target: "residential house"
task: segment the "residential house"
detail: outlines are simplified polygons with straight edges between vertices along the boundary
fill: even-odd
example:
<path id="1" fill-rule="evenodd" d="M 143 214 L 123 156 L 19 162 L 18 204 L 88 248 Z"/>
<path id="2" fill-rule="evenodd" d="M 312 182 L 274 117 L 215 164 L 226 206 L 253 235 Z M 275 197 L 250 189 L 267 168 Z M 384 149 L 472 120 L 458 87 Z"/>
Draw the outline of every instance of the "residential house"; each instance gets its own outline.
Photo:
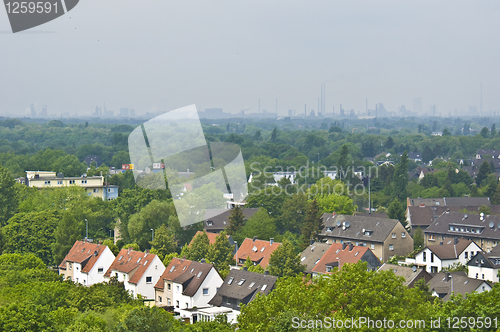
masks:
<path id="1" fill-rule="evenodd" d="M 418 267 L 415 265 L 411 266 L 413 267 L 396 265 L 392 264 L 384 263 L 379 269 L 378 271 L 393 271 L 396 276 L 403 277 L 405 280 L 403 284 L 409 288 L 413 288 L 418 280 L 424 279 L 426 285 L 432 278 L 432 277 L 424 268 Z"/>
<path id="2" fill-rule="evenodd" d="M 300 254 L 301 258 L 301 264 L 305 265 L 305 272 L 311 274 L 313 269 L 316 265 L 321 259 L 328 249 L 330 248 L 331 244 L 324 243 L 311 241 L 312 243 Z"/>
<path id="3" fill-rule="evenodd" d="M 338 243 L 351 243 L 354 245 L 368 247 L 374 253 L 377 258 L 383 262 L 396 255 L 404 256 L 413 251 L 413 240 L 409 234 L 399 221 L 394 219 L 361 216 L 339 215 L 330 213 L 326 213 L 322 215 L 324 227 L 319 236 L 329 244 Z"/>
<path id="4" fill-rule="evenodd" d="M 467 264 L 468 268 L 468 274 L 469 278 L 491 281 L 489 282 L 499 282 L 500 258 L 500 246 L 495 247 L 488 253 L 481 251 L 471 258 Z"/>
<path id="5" fill-rule="evenodd" d="M 266 268 L 269 262 L 270 257 L 274 251 L 282 244 L 275 241 L 272 237 L 269 241 L 259 240 L 255 237 L 252 239 L 246 238 L 238 249 L 234 257 L 235 260 L 239 266 L 243 265 L 248 257 L 250 258 L 254 265 L 260 264 L 260 266 L 264 269 Z"/>
<path id="6" fill-rule="evenodd" d="M 449 301 L 452 293 L 456 295 L 461 294 L 464 298 L 466 294 L 469 294 L 475 292 L 480 293 L 491 290 L 491 286 L 488 282 L 481 280 L 470 278 L 463 272 L 455 272 L 451 273 L 439 273 L 434 276 L 428 284 L 429 288 L 432 293 L 432 295 L 441 298 L 444 302 Z"/>
<path id="7" fill-rule="evenodd" d="M 418 163 L 423 161 L 420 153 L 416 152 L 411 152 L 409 153 L 408 154 L 408 159 Z"/>
<path id="8" fill-rule="evenodd" d="M 62 275 L 64 279 L 69 279 L 76 283 L 79 283 L 86 286 L 89 286 L 93 284 L 104 282 L 104 274 L 115 259 L 114 255 L 108 247 L 104 245 L 92 243 L 84 241 L 76 241 L 64 259 L 59 266 L 59 274 Z"/>
<path id="9" fill-rule="evenodd" d="M 425 245 L 431 245 L 436 243 L 443 242 L 453 238 L 462 238 L 472 240 L 481 247 L 482 251 L 490 251 L 493 247 L 497 245 L 500 240 L 500 216 L 469 213 L 455 212 L 450 211 L 443 214 L 431 224 L 428 228 L 424 230 L 424 239 Z"/>
<path id="10" fill-rule="evenodd" d="M 443 268 L 447 268 L 457 264 L 466 265 L 471 257 L 473 257 L 481 249 L 474 241 L 463 239 L 456 239 L 447 239 L 447 241 L 436 245 L 428 245 L 415 256 L 415 262 L 417 265 L 426 267 L 427 272 L 432 273 L 439 273 Z"/>
<path id="11" fill-rule="evenodd" d="M 490 206 L 491 204 L 489 197 L 454 197 L 432 198 L 407 198 L 407 206 L 472 206 L 476 207 L 484 205 Z"/>
<path id="12" fill-rule="evenodd" d="M 227 209 L 215 209 L 206 211 L 205 220 L 203 221 L 204 229 L 208 232 L 219 233 L 227 227 L 229 226 L 229 219 L 232 209 L 225 210 Z M 258 211 L 258 208 L 243 208 L 242 211 L 246 221 L 251 216 Z"/>
<path id="13" fill-rule="evenodd" d="M 237 323 L 237 318 L 240 313 L 241 308 L 241 304 L 248 304 L 255 298 L 257 294 L 268 295 L 274 288 L 278 277 L 269 275 L 251 272 L 244 270 L 233 269 L 229 273 L 224 282 L 215 295 L 209 303 L 211 305 L 219 307 L 223 309 L 231 309 L 231 313 L 227 315 L 229 323 Z M 213 314 L 210 316 L 200 317 L 200 320 L 211 320 L 215 319 Z"/>
<path id="14" fill-rule="evenodd" d="M 155 300 L 155 292 L 154 287 L 165 270 L 165 267 L 157 255 L 146 252 L 135 251 L 130 248 L 128 249 L 122 249 L 106 272 L 104 276 L 106 280 L 115 277 L 119 282 L 123 282 L 126 290 L 130 292 L 132 296 L 137 297 L 140 295 L 144 298 L 151 300 Z"/>
<path id="15" fill-rule="evenodd" d="M 66 177 L 61 173 L 45 171 L 26 171 L 26 177 L 23 182 L 26 185 L 30 187 L 45 188 L 57 188 L 69 186 L 78 186 L 84 188 L 90 197 L 91 196 L 98 197 L 104 200 L 111 200 L 118 197 L 118 186 L 106 184 L 103 176 L 93 176 L 89 177 L 85 176 L 75 177 Z"/>
<path id="16" fill-rule="evenodd" d="M 196 312 L 188 309 L 209 307 L 208 303 L 215 295 L 223 280 L 213 265 L 204 262 L 200 262 L 177 258 L 173 258 L 159 279 L 155 286 L 155 304 L 158 306 L 174 307 L 174 312 L 179 313 L 183 319 L 189 319 L 192 323 L 197 321 Z"/>
<path id="17" fill-rule="evenodd" d="M 354 264 L 360 261 L 368 263 L 368 270 L 377 270 L 382 265 L 380 261 L 369 248 L 362 246 L 355 246 L 351 243 L 345 243 L 342 244 L 338 243 L 331 244 L 329 249 L 325 253 L 319 261 L 312 269 L 312 275 L 315 276 L 319 274 L 324 274 L 333 272 L 334 268 L 342 268 L 343 265 L 347 263 Z"/>
<path id="18" fill-rule="evenodd" d="M 500 150 L 494 150 L 478 149 L 476 155 L 476 159 L 492 159 L 497 158 L 495 159 L 500 159 Z"/>

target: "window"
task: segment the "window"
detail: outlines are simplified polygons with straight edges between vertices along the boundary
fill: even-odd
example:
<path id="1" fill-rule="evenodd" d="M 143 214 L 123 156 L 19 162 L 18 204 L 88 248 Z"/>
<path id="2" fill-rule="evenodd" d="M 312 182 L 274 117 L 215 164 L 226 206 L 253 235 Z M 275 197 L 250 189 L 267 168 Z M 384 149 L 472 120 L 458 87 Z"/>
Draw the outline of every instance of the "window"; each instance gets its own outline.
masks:
<path id="1" fill-rule="evenodd" d="M 71 271 L 72 267 L 72 263 L 68 263 L 69 268 Z"/>
<path id="2" fill-rule="evenodd" d="M 478 279 L 478 273 L 476 273 L 476 277 L 474 278 Z"/>
<path id="3" fill-rule="evenodd" d="M 326 268 L 326 272 L 331 272 L 332 269 L 331 266 L 327 266 Z"/>
<path id="4" fill-rule="evenodd" d="M 87 180 L 81 180 L 82 185 L 83 184 L 87 184 Z"/>
<path id="5" fill-rule="evenodd" d="M 189 307 L 187 301 L 185 304 L 185 308 L 188 308 Z"/>
<path id="6" fill-rule="evenodd" d="M 140 262 L 141 258 L 139 258 L 136 263 L 137 264 Z"/>
<path id="7" fill-rule="evenodd" d="M 265 250 L 265 247 L 261 247 L 263 248 L 259 251 L 262 252 Z"/>
<path id="8" fill-rule="evenodd" d="M 62 180 L 58 180 L 57 183 L 58 185 L 62 185 L 63 183 L 63 181 Z"/>
<path id="9" fill-rule="evenodd" d="M 231 279 L 230 277 L 227 283 L 229 285 L 231 285 L 234 279 L 232 276 Z"/>
<path id="10" fill-rule="evenodd" d="M 482 279 L 484 279 L 485 278 L 483 273 L 482 275 Z"/>
<path id="11" fill-rule="evenodd" d="M 257 246 L 254 246 L 252 249 L 252 251 L 257 252 L 258 249 Z"/>
<path id="12" fill-rule="evenodd" d="M 94 193 L 98 193 L 99 191 L 99 189 L 98 188 L 94 188 L 93 191 Z"/>
<path id="13" fill-rule="evenodd" d="M 471 259 L 474 255 L 474 251 L 471 251 L 470 256 L 471 254 Z"/>
<path id="14" fill-rule="evenodd" d="M 465 252 L 465 259 L 468 259 L 468 252 Z"/>
<path id="15" fill-rule="evenodd" d="M 103 267 L 98 267 L 98 273 L 101 274 L 103 273 Z"/>
<path id="16" fill-rule="evenodd" d="M 430 258 L 432 264 L 434 261 L 434 253 L 431 253 Z"/>
<path id="17" fill-rule="evenodd" d="M 406 233 L 404 232 L 403 231 L 401 237 L 404 238 L 406 238 Z"/>
<path id="18" fill-rule="evenodd" d="M 393 245 L 391 244 L 389 244 L 389 250 L 394 250 Z"/>
<path id="19" fill-rule="evenodd" d="M 203 288 L 203 295 L 209 295 L 209 288 Z"/>
<path id="20" fill-rule="evenodd" d="M 160 296 L 158 296 L 158 302 L 161 303 L 162 303 L 162 297 Z"/>
<path id="21" fill-rule="evenodd" d="M 267 288 L 267 284 L 264 284 L 261 289 L 261 291 L 263 291 Z"/>
<path id="22" fill-rule="evenodd" d="M 152 283 L 152 276 L 147 276 L 146 279 L 146 283 Z"/>
<path id="23" fill-rule="evenodd" d="M 121 261 L 123 259 L 123 255 L 121 255 L 118 261 Z"/>
<path id="24" fill-rule="evenodd" d="M 301 262 L 305 260 L 307 258 L 305 256 L 301 258 Z"/>
<path id="25" fill-rule="evenodd" d="M 255 282 L 252 282 L 249 286 L 249 288 L 252 288 L 255 284 Z"/>
<path id="26" fill-rule="evenodd" d="M 371 249 L 374 250 L 375 249 L 375 245 L 373 244 L 371 244 Z"/>
<path id="27" fill-rule="evenodd" d="M 426 262 L 426 252 L 423 252 L 423 262 Z"/>
<path id="28" fill-rule="evenodd" d="M 396 238 L 396 233 L 392 233 L 392 238 Z"/>
<path id="29" fill-rule="evenodd" d="M 108 193 L 113 193 L 114 192 L 114 188 L 109 188 L 107 189 Z"/>
<path id="30" fill-rule="evenodd" d="M 169 298 L 167 298 L 167 306 L 171 306 L 171 299 Z"/>
<path id="31" fill-rule="evenodd" d="M 178 284 L 176 287 L 176 291 L 179 292 L 180 291 L 180 287 Z"/>
<path id="32" fill-rule="evenodd" d="M 433 235 L 429 235 L 429 240 L 431 241 L 435 241 L 435 236 Z"/>
<path id="33" fill-rule="evenodd" d="M 176 304 L 176 308 L 179 308 L 179 302 L 177 299 Z"/>
<path id="34" fill-rule="evenodd" d="M 243 283 L 244 283 L 246 279 L 241 279 L 238 283 L 239 286 L 243 285 Z"/>
<path id="35" fill-rule="evenodd" d="M 69 180 L 69 184 L 74 184 L 75 182 L 75 180 Z"/>
<path id="36" fill-rule="evenodd" d="M 203 272 L 201 271 L 200 271 L 197 276 L 197 278 L 200 278 Z"/>
<path id="37" fill-rule="evenodd" d="M 167 284 L 167 288 L 169 292 L 171 289 L 171 284 Z"/>
<path id="38" fill-rule="evenodd" d="M 51 182 L 49 181 L 45 181 L 45 185 L 50 185 Z"/>

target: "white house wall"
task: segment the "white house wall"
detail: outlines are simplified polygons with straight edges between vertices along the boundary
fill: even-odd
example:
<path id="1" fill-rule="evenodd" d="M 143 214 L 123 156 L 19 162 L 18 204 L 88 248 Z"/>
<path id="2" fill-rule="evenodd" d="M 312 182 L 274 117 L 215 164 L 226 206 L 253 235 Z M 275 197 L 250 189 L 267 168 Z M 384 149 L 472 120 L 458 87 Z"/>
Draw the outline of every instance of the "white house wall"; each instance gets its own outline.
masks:
<path id="1" fill-rule="evenodd" d="M 165 267 L 159 258 L 156 255 L 155 257 L 141 277 L 137 284 L 136 290 L 138 294 L 140 294 L 150 300 L 154 300 L 155 296 L 155 292 L 154 287 L 160 278 L 164 271 Z M 146 277 L 152 276 L 152 283 L 146 283 Z"/>
<path id="2" fill-rule="evenodd" d="M 104 275 L 114 261 L 115 256 L 107 246 L 100 255 L 90 271 L 89 271 L 87 279 L 87 285 L 89 286 L 93 284 L 100 283 L 105 281 Z M 98 272 L 99 268 L 103 268 L 102 273 Z"/>
<path id="3" fill-rule="evenodd" d="M 468 268 L 468 274 L 469 278 L 473 278 L 477 279 L 490 281 L 495 282 L 499 282 L 498 273 L 498 269 L 495 269 L 483 267 L 478 267 L 473 265 L 469 265 Z"/>

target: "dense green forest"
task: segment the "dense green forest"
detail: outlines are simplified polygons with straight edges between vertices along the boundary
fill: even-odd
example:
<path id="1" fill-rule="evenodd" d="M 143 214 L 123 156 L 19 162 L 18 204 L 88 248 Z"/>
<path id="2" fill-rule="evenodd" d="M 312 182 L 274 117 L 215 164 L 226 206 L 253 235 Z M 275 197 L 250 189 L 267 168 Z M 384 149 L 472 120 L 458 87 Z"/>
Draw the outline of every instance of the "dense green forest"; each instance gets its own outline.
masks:
<path id="1" fill-rule="evenodd" d="M 269 273 L 282 277 L 277 288 L 267 299 L 259 298 L 243 309 L 240 324 L 242 330 L 291 331 L 291 318 L 301 312 L 308 318 L 321 317 L 352 304 L 356 314 L 372 314 L 370 305 L 362 305 L 359 297 L 371 298 L 374 310 L 389 317 L 406 318 L 489 314 L 498 315 L 498 309 L 493 300 L 498 291 L 497 284 L 492 291 L 443 304 L 430 298 L 424 286 L 408 291 L 395 276 L 365 272 L 362 267 L 352 267 L 307 288 L 293 276 L 302 270 L 296 256 L 322 228 L 321 215 L 327 212 L 347 214 L 365 210 L 369 207 L 366 171 L 361 178 L 350 172 L 335 180 L 325 177 L 321 171 L 335 166 L 343 169 L 368 170 L 375 165 L 366 158 L 392 162 L 373 169 L 370 181 L 372 207 L 405 223 L 406 197 L 489 196 L 493 204 L 500 204 L 500 189 L 494 167 L 486 162 L 481 164 L 474 179 L 463 167 L 468 165 L 478 149 L 493 149 L 500 144 L 500 135 L 488 120 L 433 119 L 359 120 L 332 120 L 269 122 L 234 121 L 213 123 L 204 120 L 203 127 L 208 141 L 236 143 L 241 146 L 248 177 L 252 176 L 246 206 L 261 209 L 245 222 L 240 209 L 233 210 L 227 231 L 239 244 L 245 238 L 275 239 L 283 244 Z M 0 122 L 0 253 L 0 330 L 25 331 L 149 331 L 143 324 L 145 317 L 152 322 L 149 330 L 225 331 L 233 328 L 222 322 L 197 324 L 191 327 L 181 325 L 165 312 L 142 307 L 142 302 L 131 300 L 118 283 L 87 288 L 63 281 L 51 269 L 60 263 L 75 241 L 85 237 L 85 218 L 88 222 L 89 237 L 108 245 L 115 253 L 121 248 L 131 246 L 140 250 L 151 249 L 167 264 L 175 256 L 197 260 L 208 257 L 224 275 L 232 261 L 228 243 L 208 244 L 208 238 L 198 236 L 191 247 L 185 246 L 203 225 L 199 224 L 184 228 L 180 226 L 169 190 L 144 189 L 137 186 L 130 171 L 109 176 L 109 167 L 121 168 L 122 164 L 130 162 L 128 152 L 128 135 L 135 127 L 129 124 L 68 123 L 57 120 L 39 123 L 8 119 Z M 109 183 L 119 185 L 119 197 L 111 202 L 89 197 L 82 188 L 35 189 L 16 183 L 14 179 L 25 175 L 26 170 L 56 171 L 72 176 L 103 174 Z M 419 152 L 424 163 L 432 161 L 433 170 L 420 179 L 410 176 L 420 165 L 407 157 L 411 152 Z M 276 184 L 268 172 L 288 169 L 300 170 L 297 185 L 284 178 Z M 381 286 L 395 298 L 384 305 L 376 300 L 376 285 L 382 282 Z M 87 165 L 83 160 L 90 155 L 100 156 L 103 166 Z M 482 312 L 472 306 L 481 302 L 493 304 Z M 114 244 L 110 239 L 118 228 L 123 239 Z M 313 300 L 333 296 L 339 299 L 330 303 Z M 406 303 L 416 303 L 415 311 L 408 311 Z M 344 298 L 336 293 L 340 288 L 345 290 Z M 150 229 L 154 230 L 156 237 L 152 242 Z M 443 136 L 432 136 L 435 131 L 441 131 Z M 368 282 L 352 284 L 361 278 Z"/>

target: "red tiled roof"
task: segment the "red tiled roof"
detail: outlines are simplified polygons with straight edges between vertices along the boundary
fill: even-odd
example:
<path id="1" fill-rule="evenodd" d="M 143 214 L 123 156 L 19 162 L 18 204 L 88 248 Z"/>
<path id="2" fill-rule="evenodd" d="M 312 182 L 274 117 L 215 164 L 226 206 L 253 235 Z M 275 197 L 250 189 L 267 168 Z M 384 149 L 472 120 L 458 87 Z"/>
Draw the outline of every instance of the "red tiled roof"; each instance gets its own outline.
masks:
<path id="1" fill-rule="evenodd" d="M 266 268 L 269 262 L 269 259 L 274 250 L 278 248 L 282 243 L 274 242 L 271 246 L 270 241 L 259 240 L 255 239 L 245 238 L 234 257 L 239 265 L 238 259 L 242 259 L 246 260 L 249 256 L 251 261 L 255 262 L 259 262 L 262 268 Z"/>
<path id="2" fill-rule="evenodd" d="M 156 256 L 155 254 L 145 253 L 137 251 L 126 249 L 122 249 L 117 256 L 109 268 L 106 272 L 104 276 L 109 278 L 113 271 L 125 273 L 129 274 L 129 283 L 136 284 L 140 279 L 151 263 Z"/>
<path id="3" fill-rule="evenodd" d="M 107 246 L 102 245 L 98 244 L 80 241 L 76 241 L 75 243 L 64 259 L 59 266 L 59 268 L 64 269 L 66 268 L 66 262 L 70 262 L 82 264 L 82 272 L 87 273 L 91 270 L 93 266 Z"/>
<path id="4" fill-rule="evenodd" d="M 160 289 L 164 289 L 164 280 L 168 280 L 172 281 L 183 273 L 191 263 L 191 260 L 177 258 L 175 257 L 172 259 L 155 286 L 153 287 Z M 186 269 L 183 268 L 186 267 Z"/>
<path id="5" fill-rule="evenodd" d="M 206 232 L 207 236 L 208 236 L 209 242 L 210 244 L 214 244 L 217 236 L 219 235 L 218 233 Z M 202 232 L 204 231 L 197 231 L 193 238 L 189 244 L 190 247 L 196 237 L 204 233 Z"/>
<path id="6" fill-rule="evenodd" d="M 342 250 L 343 244 L 339 243 L 333 243 L 320 260 L 312 270 L 312 272 L 321 273 L 327 273 L 326 266 L 338 262 L 341 268 L 345 263 L 357 263 L 362 257 L 369 249 L 367 247 L 359 246 L 353 246 L 351 252 L 348 244 L 345 248 L 346 249 Z"/>

